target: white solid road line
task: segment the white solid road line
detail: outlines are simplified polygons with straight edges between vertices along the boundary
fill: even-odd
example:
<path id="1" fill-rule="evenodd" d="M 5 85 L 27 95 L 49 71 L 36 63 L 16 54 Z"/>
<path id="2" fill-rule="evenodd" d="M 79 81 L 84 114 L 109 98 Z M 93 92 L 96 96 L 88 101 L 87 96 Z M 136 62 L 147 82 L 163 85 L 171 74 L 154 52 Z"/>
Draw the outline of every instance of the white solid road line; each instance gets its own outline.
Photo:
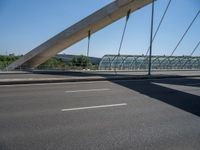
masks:
<path id="1" fill-rule="evenodd" d="M 65 91 L 67 93 L 71 93 L 84 92 L 92 92 L 105 91 L 112 90 L 108 88 L 103 88 L 101 89 L 93 89 L 79 90 Z"/>
<path id="2" fill-rule="evenodd" d="M 91 109 L 100 108 L 114 107 L 123 106 L 127 105 L 127 103 L 119 103 L 121 104 L 117 104 L 103 105 L 95 106 L 85 107 L 73 108 L 65 109 L 60 110 L 62 111 L 68 111 L 81 110 Z"/>

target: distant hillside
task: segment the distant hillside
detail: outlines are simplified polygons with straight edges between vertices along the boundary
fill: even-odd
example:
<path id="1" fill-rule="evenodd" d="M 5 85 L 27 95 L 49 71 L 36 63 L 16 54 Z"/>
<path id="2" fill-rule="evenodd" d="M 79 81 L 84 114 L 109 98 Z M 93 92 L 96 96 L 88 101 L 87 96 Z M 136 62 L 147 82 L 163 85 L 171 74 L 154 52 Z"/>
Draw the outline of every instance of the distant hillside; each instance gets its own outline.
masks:
<path id="1" fill-rule="evenodd" d="M 55 57 L 60 59 L 65 62 L 69 62 L 74 56 L 78 56 L 77 55 L 73 55 L 61 54 L 57 54 Z M 102 58 L 93 57 L 89 57 L 89 58 L 91 62 L 91 63 L 95 65 L 100 63 L 101 59 Z"/>

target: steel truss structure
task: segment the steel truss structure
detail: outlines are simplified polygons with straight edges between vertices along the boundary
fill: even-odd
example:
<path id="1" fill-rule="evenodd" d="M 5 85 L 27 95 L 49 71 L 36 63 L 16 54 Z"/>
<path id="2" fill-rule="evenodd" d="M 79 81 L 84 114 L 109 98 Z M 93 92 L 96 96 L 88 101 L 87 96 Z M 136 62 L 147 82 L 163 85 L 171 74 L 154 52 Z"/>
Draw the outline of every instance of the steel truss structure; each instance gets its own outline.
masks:
<path id="1" fill-rule="evenodd" d="M 99 65 L 99 70 L 122 70 L 126 71 L 137 70 L 147 70 L 148 68 L 148 63 L 149 57 L 148 57 L 144 55 L 104 55 Z M 153 70 L 195 70 L 200 70 L 200 56 L 152 56 L 152 61 L 151 59 L 152 65 L 153 66 L 151 66 Z"/>

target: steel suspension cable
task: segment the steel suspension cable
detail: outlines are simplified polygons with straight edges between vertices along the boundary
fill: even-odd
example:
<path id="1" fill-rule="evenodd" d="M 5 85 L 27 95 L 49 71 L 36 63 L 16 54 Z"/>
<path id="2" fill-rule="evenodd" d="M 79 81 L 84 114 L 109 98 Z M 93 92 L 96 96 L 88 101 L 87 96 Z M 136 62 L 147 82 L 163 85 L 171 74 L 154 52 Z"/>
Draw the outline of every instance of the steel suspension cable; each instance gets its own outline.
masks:
<path id="1" fill-rule="evenodd" d="M 90 45 L 91 31 L 89 29 L 88 34 L 88 40 L 87 51 L 86 58 L 87 56 L 86 64 L 88 68 L 89 59 L 89 55 Z"/>
<path id="2" fill-rule="evenodd" d="M 190 56 L 192 56 L 199 46 L 200 45 L 200 41 L 199 41 L 191 53 Z"/>
<path id="3" fill-rule="evenodd" d="M 169 1 L 163 14 L 160 21 L 158 26 L 153 36 L 152 42 L 153 42 L 158 32 L 163 21 L 166 14 L 171 3 L 171 0 L 169 0 Z M 150 46 L 147 51 L 145 56 L 147 56 L 149 52 L 150 48 Z"/>
<path id="4" fill-rule="evenodd" d="M 170 56 L 172 56 L 177 49 L 180 44 L 184 38 L 191 27 L 195 21 L 198 16 L 200 12 L 200 9 L 195 16 L 190 24 L 187 29 L 184 33 L 179 41 L 173 50 Z"/>
<path id="5" fill-rule="evenodd" d="M 152 8 L 151 21 L 151 25 L 150 40 L 150 45 L 149 58 L 148 73 L 149 77 L 151 74 L 151 65 L 152 61 L 151 63 L 152 51 L 152 45 L 153 39 L 152 41 L 153 37 L 153 26 L 154 22 L 153 24 L 154 20 L 154 0 L 152 2 Z"/>
<path id="6" fill-rule="evenodd" d="M 88 39 L 87 52 L 87 58 L 89 56 L 90 44 L 91 31 L 89 29 L 88 34 Z"/>
<path id="7" fill-rule="evenodd" d="M 189 56 L 191 57 L 194 53 L 200 44 L 200 41 L 199 41 Z M 187 63 L 192 59 L 190 57 L 189 60 L 188 58 L 182 66 L 183 69 Z"/>
<path id="8" fill-rule="evenodd" d="M 171 0 L 169 0 L 169 1 L 162 16 L 160 21 L 153 36 L 152 41 L 153 42 L 160 28 L 163 21 L 168 10 L 171 3 Z M 146 52 L 145 56 L 146 58 L 150 50 L 150 46 L 149 46 Z M 144 63 L 144 62 L 140 64 L 140 68 Z M 152 63 L 154 62 L 153 60 Z"/>
<path id="9" fill-rule="evenodd" d="M 123 31 L 120 43 L 118 51 L 118 54 L 116 58 L 118 59 L 118 56 L 120 56 L 120 54 L 123 42 L 125 33 L 126 31 L 128 21 L 130 16 L 131 10 L 132 9 L 128 10 L 126 17 L 126 19 Z M 116 63 L 114 69 L 116 75 Z M 115 57 L 113 60 L 114 62 Z"/>
<path id="10" fill-rule="evenodd" d="M 120 55 L 120 53 L 122 46 L 124 38 L 125 33 L 126 31 L 127 25 L 130 15 L 131 10 L 130 10 L 127 12 L 125 24 L 122 35 L 119 47 L 118 51 L 118 55 Z"/>

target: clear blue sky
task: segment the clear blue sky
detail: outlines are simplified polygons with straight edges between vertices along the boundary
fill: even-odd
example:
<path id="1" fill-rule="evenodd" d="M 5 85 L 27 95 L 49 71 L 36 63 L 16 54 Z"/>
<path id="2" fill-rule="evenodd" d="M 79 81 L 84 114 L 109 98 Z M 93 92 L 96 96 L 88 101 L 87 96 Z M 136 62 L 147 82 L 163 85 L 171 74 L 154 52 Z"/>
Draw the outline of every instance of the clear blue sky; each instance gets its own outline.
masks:
<path id="1" fill-rule="evenodd" d="M 0 54 L 11 53 L 20 54 L 24 54 L 63 30 L 107 4 L 113 0 L 43 0 L 0 0 Z M 160 30 L 153 44 L 153 54 L 162 55 L 170 54 L 189 24 L 200 8 L 200 0 L 173 0 L 170 6 Z M 132 14 L 129 21 L 121 53 L 124 54 L 145 54 L 149 44 L 150 22 L 151 6 L 149 5 Z M 124 18 L 123 18 L 91 36 L 91 47 L 90 56 L 94 56 L 101 57 L 105 54 L 117 54 L 118 49 L 124 23 Z M 200 15 L 176 52 L 175 55 L 188 55 L 200 39 Z M 61 52 L 68 54 L 86 54 L 87 44 L 87 38 Z M 157 0 L 155 3 L 155 18 L 154 27 L 157 26 L 167 4 L 169 0 Z M 194 55 L 200 55 L 200 46 Z"/>

